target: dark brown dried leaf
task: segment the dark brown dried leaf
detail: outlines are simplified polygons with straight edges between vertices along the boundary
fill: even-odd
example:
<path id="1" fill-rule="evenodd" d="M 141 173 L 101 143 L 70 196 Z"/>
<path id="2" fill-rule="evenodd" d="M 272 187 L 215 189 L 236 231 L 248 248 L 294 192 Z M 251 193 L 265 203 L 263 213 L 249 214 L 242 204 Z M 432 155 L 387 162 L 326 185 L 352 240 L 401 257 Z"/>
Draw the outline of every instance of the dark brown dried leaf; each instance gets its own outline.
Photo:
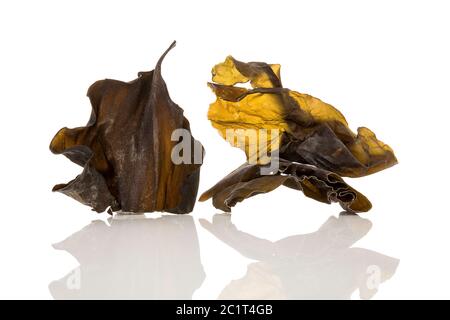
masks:
<path id="1" fill-rule="evenodd" d="M 139 73 L 138 78 L 130 82 L 125 82 L 108 79 L 97 81 L 90 87 L 87 94 L 92 104 L 91 118 L 86 126 L 72 129 L 63 128 L 54 137 L 49 148 L 56 154 L 63 154 L 72 161 L 84 168 L 83 173 L 67 184 L 56 185 L 53 190 L 63 193 L 91 207 L 97 212 L 101 212 L 109 208 L 113 211 L 120 210 L 127 212 L 141 212 L 164 211 L 181 214 L 191 212 L 194 206 L 198 188 L 200 168 L 201 164 L 174 164 L 171 160 L 172 148 L 179 142 L 171 140 L 172 131 L 182 128 L 190 131 L 189 121 L 183 116 L 183 110 L 171 100 L 165 83 L 161 75 L 161 64 L 167 52 L 175 46 L 175 41 L 159 60 L 153 71 Z M 191 138 L 192 145 L 201 143 Z"/>

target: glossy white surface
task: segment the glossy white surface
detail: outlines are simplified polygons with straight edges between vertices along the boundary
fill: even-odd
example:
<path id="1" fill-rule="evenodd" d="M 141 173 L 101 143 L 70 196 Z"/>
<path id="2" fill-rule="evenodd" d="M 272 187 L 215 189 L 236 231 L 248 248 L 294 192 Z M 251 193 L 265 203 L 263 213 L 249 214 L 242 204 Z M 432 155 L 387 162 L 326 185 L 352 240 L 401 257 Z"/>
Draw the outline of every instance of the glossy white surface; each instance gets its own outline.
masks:
<path id="1" fill-rule="evenodd" d="M 205 299 L 228 298 L 450 298 L 450 280 L 448 186 L 448 140 L 450 55 L 448 1 L 378 1 L 369 3 L 358 1 L 227 1 L 226 5 L 190 1 L 132 2 L 90 1 L 69 3 L 45 0 L 0 2 L 0 28 L 2 35 L 2 49 L 0 53 L 0 120 L 1 151 L 0 298 L 184 298 Z M 49 142 L 59 128 L 84 125 L 90 114 L 90 106 L 85 94 L 90 83 L 103 78 L 133 80 L 138 71 L 151 70 L 159 56 L 175 38 L 178 46 L 165 58 L 162 71 L 173 100 L 183 107 L 196 137 L 204 144 L 206 151 L 199 193 L 204 191 L 245 160 L 243 153 L 224 142 L 206 119 L 207 105 L 215 99 L 205 84 L 210 78 L 210 68 L 230 54 L 241 60 L 281 63 L 283 86 L 314 95 L 336 106 L 344 113 L 352 129 L 366 125 L 395 150 L 399 165 L 369 177 L 347 180 L 373 202 L 373 209 L 360 217 L 340 216 L 340 206 L 318 203 L 293 190 L 280 188 L 266 195 L 259 195 L 236 206 L 231 216 L 220 215 L 210 202 L 197 204 L 193 214 L 186 216 L 149 214 L 145 217 L 109 217 L 106 213 L 98 215 L 68 197 L 50 192 L 53 185 L 73 179 L 82 169 L 63 157 L 52 155 L 48 149 Z"/>

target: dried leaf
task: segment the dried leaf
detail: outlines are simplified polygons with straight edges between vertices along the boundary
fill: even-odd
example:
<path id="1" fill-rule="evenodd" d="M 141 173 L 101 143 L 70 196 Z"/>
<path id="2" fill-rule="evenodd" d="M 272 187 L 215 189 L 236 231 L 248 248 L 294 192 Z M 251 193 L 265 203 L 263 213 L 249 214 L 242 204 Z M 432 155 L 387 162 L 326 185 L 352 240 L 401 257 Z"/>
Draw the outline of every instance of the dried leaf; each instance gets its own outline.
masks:
<path id="1" fill-rule="evenodd" d="M 283 164 L 274 175 L 264 176 L 253 175 L 249 180 L 240 180 L 240 175 L 250 169 L 244 166 L 232 173 L 203 195 L 201 201 L 213 196 L 213 202 L 216 207 L 226 211 L 237 202 L 258 193 L 264 193 L 272 190 L 282 184 L 303 191 L 307 196 L 326 203 L 337 201 L 347 210 L 356 212 L 369 210 L 371 206 L 369 201 L 361 194 L 347 185 L 339 176 L 359 177 L 371 174 L 387 168 L 398 162 L 390 146 L 377 139 L 374 133 L 365 127 L 358 128 L 357 135 L 351 131 L 345 118 L 339 110 L 315 97 L 290 90 L 282 87 L 280 76 L 280 65 L 260 62 L 243 63 L 230 56 L 224 62 L 215 66 L 212 71 L 214 83 L 208 83 L 218 99 L 209 106 L 208 118 L 223 138 L 227 139 L 232 145 L 240 148 L 246 153 L 247 161 L 253 164 L 251 171 L 256 173 L 256 168 L 268 163 L 273 152 L 278 152 L 275 156 Z M 276 130 L 282 136 L 278 139 L 271 137 L 267 140 L 267 145 L 261 142 L 261 138 L 254 139 L 248 138 L 248 132 L 252 130 L 256 132 L 263 131 L 271 132 Z M 252 89 L 235 86 L 235 84 L 250 82 Z M 241 133 L 229 139 L 230 130 Z"/>
<path id="2" fill-rule="evenodd" d="M 343 179 L 336 174 L 332 172 L 318 168 L 312 165 L 292 162 L 280 159 L 280 168 L 275 174 L 269 175 L 261 175 L 260 165 L 254 165 L 246 163 L 231 173 L 206 192 L 200 197 L 200 201 L 205 201 L 212 197 L 213 201 L 213 205 L 217 208 L 226 212 L 230 212 L 232 207 L 243 200 L 261 193 L 266 193 L 271 191 L 282 185 L 301 191 L 308 197 L 324 203 L 338 202 L 344 209 L 350 212 L 364 212 L 370 210 L 371 204 L 367 198 L 347 184 Z"/>
<path id="3" fill-rule="evenodd" d="M 55 186 L 53 190 L 63 193 L 91 207 L 97 212 L 101 212 L 109 208 L 114 211 L 119 210 L 126 212 L 141 212 L 164 211 L 181 214 L 191 212 L 194 206 L 198 188 L 200 168 L 201 164 L 191 163 L 174 164 L 171 160 L 172 149 L 180 141 L 172 141 L 171 137 L 173 130 L 182 128 L 190 131 L 189 121 L 183 116 L 183 110 L 171 100 L 165 83 L 161 75 L 161 64 L 166 54 L 175 46 L 175 41 L 159 60 L 154 70 L 147 72 L 140 72 L 137 79 L 127 82 L 108 79 L 97 81 L 89 89 L 87 94 L 92 104 L 91 118 L 86 126 L 72 129 L 63 128 L 54 137 L 49 148 L 56 154 L 63 154 L 77 164 L 84 167 L 83 173 L 69 183 Z M 202 146 L 191 135 L 191 144 Z"/>

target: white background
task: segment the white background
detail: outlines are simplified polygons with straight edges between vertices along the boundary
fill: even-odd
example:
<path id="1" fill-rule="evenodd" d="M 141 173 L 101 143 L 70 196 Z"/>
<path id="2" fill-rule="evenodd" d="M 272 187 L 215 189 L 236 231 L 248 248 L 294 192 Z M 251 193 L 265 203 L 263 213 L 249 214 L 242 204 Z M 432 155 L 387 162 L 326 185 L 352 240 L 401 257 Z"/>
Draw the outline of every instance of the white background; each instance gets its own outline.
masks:
<path id="1" fill-rule="evenodd" d="M 285 87 L 316 96 L 340 108 L 355 131 L 358 126 L 367 126 L 394 149 L 399 160 L 397 166 L 368 177 L 346 180 L 370 199 L 375 207 L 363 216 L 373 224 L 371 230 L 352 246 L 401 260 L 394 274 L 380 286 L 373 298 L 450 298 L 449 215 L 448 204 L 449 164 L 448 137 L 450 53 L 450 7 L 447 1 L 233 1 L 166 1 L 1 1 L 0 6 L 0 95 L 1 143 L 0 298 L 53 298 L 49 284 L 64 277 L 81 264 L 70 253 L 55 250 L 51 245 L 65 239 L 97 219 L 107 220 L 107 213 L 98 215 L 72 199 L 50 191 L 53 185 L 73 179 L 82 169 L 62 156 L 54 156 L 48 149 L 49 142 L 59 128 L 85 125 L 90 114 L 90 104 L 85 94 L 89 85 L 99 79 L 110 78 L 128 81 L 134 79 L 139 71 L 152 70 L 162 52 L 176 39 L 177 45 L 164 60 L 163 74 L 173 100 L 181 106 L 190 121 L 194 136 L 202 142 L 206 150 L 199 192 L 204 191 L 245 160 L 242 152 L 229 146 L 210 125 L 206 118 L 207 109 L 214 96 L 206 86 L 212 66 L 231 54 L 241 61 L 262 61 L 282 64 L 282 79 Z M 237 297 L 277 297 L 270 288 L 276 288 L 281 297 L 330 297 L 333 288 L 347 287 L 342 275 L 353 264 L 352 257 L 337 261 L 334 257 L 341 252 L 332 250 L 329 261 L 322 261 L 313 254 L 344 240 L 338 236 L 334 241 L 320 235 L 305 246 L 295 242 L 276 250 L 287 251 L 287 262 L 276 257 L 269 268 L 265 262 L 256 263 L 257 272 L 250 273 L 245 290 L 227 290 Z M 317 203 L 286 187 L 247 200 L 233 208 L 231 222 L 240 230 L 259 238 L 274 241 L 291 236 L 315 232 L 331 216 L 339 217 L 340 206 Z M 248 265 L 255 262 L 219 240 L 200 225 L 199 219 L 210 221 L 217 212 L 210 202 L 197 204 L 192 215 L 198 237 L 204 281 L 191 288 L 194 298 L 216 299 L 231 281 L 245 277 Z M 151 278 L 160 279 L 158 263 L 166 258 L 177 265 L 176 251 L 166 250 L 165 243 L 176 240 L 165 238 L 164 224 L 158 224 L 162 234 L 154 243 L 131 244 L 128 251 L 121 246 L 132 235 L 121 229 L 121 239 L 109 247 L 93 234 L 88 248 L 78 241 L 76 251 L 103 248 L 126 255 L 134 254 L 152 261 Z M 112 283 L 111 288 L 96 287 L 97 292 L 118 291 L 129 284 L 123 277 L 139 282 L 141 277 L 148 280 L 147 270 L 136 271 L 118 256 L 119 269 L 102 260 L 105 255 L 97 252 L 88 257 L 84 272 L 104 277 Z M 286 269 L 288 280 L 305 279 L 288 294 L 280 279 L 284 271 L 271 272 L 276 264 Z M 160 289 L 169 286 L 176 292 L 170 277 L 173 265 L 169 263 Z M 264 241 L 253 246 L 249 241 L 250 251 L 272 246 Z M 361 297 L 355 286 L 349 290 L 353 299 Z M 198 245 L 181 241 L 180 248 Z M 363 271 L 353 277 L 367 277 Z M 132 291 L 123 297 L 134 297 Z M 325 279 L 322 272 L 332 276 Z M 324 262 L 328 271 L 322 271 Z"/>

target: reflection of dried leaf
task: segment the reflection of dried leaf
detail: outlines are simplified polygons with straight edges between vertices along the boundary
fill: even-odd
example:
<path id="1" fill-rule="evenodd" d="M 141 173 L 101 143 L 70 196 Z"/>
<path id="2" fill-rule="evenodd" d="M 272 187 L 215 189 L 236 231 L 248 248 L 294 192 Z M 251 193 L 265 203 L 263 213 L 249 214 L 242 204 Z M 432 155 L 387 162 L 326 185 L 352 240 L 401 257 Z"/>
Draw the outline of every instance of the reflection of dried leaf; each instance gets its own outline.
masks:
<path id="1" fill-rule="evenodd" d="M 139 73 L 138 78 L 128 83 L 120 81 L 107 79 L 95 82 L 88 90 L 88 96 L 92 105 L 91 118 L 86 126 L 73 129 L 63 128 L 54 137 L 49 148 L 56 154 L 63 154 L 72 161 L 84 167 L 83 173 L 67 184 L 56 185 L 53 190 L 61 192 L 91 207 L 99 213 L 109 208 L 129 212 L 167 211 L 174 213 L 186 213 L 192 211 L 198 189 L 200 164 L 174 164 L 171 160 L 172 148 L 179 142 L 171 140 L 172 131 L 181 128 L 190 130 L 189 122 L 183 115 L 183 110 L 170 99 L 166 85 L 161 75 L 161 64 L 167 52 L 175 46 L 175 41 L 162 56 L 153 71 Z M 191 144 L 200 143 L 191 137 Z"/>
<path id="2" fill-rule="evenodd" d="M 394 153 L 390 147 L 377 139 L 374 133 L 365 127 L 358 128 L 357 135 L 351 131 L 345 118 L 339 110 L 321 100 L 306 94 L 302 94 L 282 87 L 280 76 L 280 65 L 257 62 L 243 63 L 229 56 L 224 62 L 215 66 L 212 71 L 214 83 L 208 84 L 218 98 L 209 106 L 208 117 L 212 124 L 219 132 L 222 137 L 228 137 L 229 130 L 241 131 L 246 130 L 269 131 L 278 130 L 281 134 L 281 140 L 267 148 L 268 152 L 277 150 L 283 166 L 272 176 L 252 177 L 255 181 L 245 181 L 245 185 L 229 185 L 225 188 L 222 181 L 202 196 L 200 200 L 205 200 L 211 196 L 216 207 L 229 211 L 229 207 L 256 193 L 267 192 L 282 184 L 301 190 L 308 196 L 323 202 L 337 201 L 349 211 L 368 211 L 371 206 L 369 201 L 362 195 L 347 185 L 339 176 L 359 177 L 371 174 L 389 167 L 397 163 Z M 248 139 L 237 145 L 233 140 L 229 140 L 234 146 L 238 146 L 246 152 L 247 160 L 256 159 L 256 164 L 261 165 L 266 163 L 255 150 L 255 144 L 261 145 L 258 140 Z M 249 82 L 253 89 L 234 86 L 235 84 Z M 297 172 L 306 165 L 308 166 L 310 176 Z M 230 176 L 242 174 L 234 172 Z M 223 180 L 229 181 L 230 175 Z"/>

